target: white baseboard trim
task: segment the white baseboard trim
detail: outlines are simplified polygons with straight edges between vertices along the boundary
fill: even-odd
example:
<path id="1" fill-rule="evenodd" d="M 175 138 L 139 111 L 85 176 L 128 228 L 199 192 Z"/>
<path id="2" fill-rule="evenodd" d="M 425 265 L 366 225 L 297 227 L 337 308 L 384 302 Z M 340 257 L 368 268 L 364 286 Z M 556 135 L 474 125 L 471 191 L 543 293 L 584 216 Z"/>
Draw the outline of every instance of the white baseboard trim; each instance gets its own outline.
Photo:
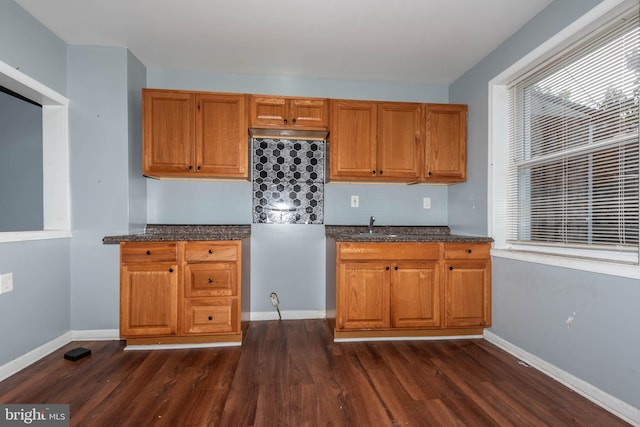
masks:
<path id="1" fill-rule="evenodd" d="M 242 342 L 217 342 L 213 343 L 171 344 L 161 344 L 139 345 L 129 345 L 125 346 L 124 350 L 130 351 L 145 350 L 164 350 L 187 349 L 202 348 L 225 347 L 229 347 L 240 346 Z"/>
<path id="2" fill-rule="evenodd" d="M 71 330 L 72 337 L 72 341 L 103 341 L 120 340 L 119 333 L 119 329 L 104 329 L 100 330 Z"/>
<path id="3" fill-rule="evenodd" d="M 70 331 L 56 338 L 1 366 L 0 367 L 0 381 L 1 381 L 13 375 L 32 364 L 72 341 L 72 334 Z"/>
<path id="4" fill-rule="evenodd" d="M 289 310 L 287 311 L 281 311 L 282 320 L 290 320 L 313 319 L 322 319 L 326 318 L 326 312 L 323 310 Z M 273 311 L 261 312 L 251 312 L 248 318 L 252 321 L 279 320 L 277 311 L 274 309 Z"/>
<path id="5" fill-rule="evenodd" d="M 385 341 L 432 341 L 451 340 L 474 339 L 481 339 L 485 337 L 482 335 L 457 335 L 455 336 L 413 336 L 391 337 L 373 337 L 351 338 L 334 338 L 333 342 L 362 342 Z"/>
<path id="6" fill-rule="evenodd" d="M 520 359 L 524 362 L 571 389 L 606 410 L 617 416 L 627 422 L 635 426 L 640 426 L 640 409 L 634 407 L 594 386 L 589 383 L 526 351 L 489 331 L 485 330 L 484 335 L 485 339 L 498 347 Z"/>

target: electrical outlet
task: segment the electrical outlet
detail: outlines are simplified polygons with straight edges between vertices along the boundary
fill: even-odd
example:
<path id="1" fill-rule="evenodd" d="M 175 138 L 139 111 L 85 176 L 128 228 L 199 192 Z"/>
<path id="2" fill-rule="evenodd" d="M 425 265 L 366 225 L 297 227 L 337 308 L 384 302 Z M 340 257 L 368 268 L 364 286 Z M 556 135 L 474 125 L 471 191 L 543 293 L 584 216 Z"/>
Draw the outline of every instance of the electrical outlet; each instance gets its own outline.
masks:
<path id="1" fill-rule="evenodd" d="M 357 195 L 352 195 L 351 198 L 351 206 L 352 208 L 356 208 L 359 207 L 359 196 Z"/>
<path id="2" fill-rule="evenodd" d="M 431 209 L 431 201 L 430 197 L 424 197 L 423 200 L 423 209 Z"/>
<path id="3" fill-rule="evenodd" d="M 4 274 L 0 275 L 0 294 L 9 292 L 13 291 L 13 274 L 11 273 L 6 273 L 8 274 Z"/>

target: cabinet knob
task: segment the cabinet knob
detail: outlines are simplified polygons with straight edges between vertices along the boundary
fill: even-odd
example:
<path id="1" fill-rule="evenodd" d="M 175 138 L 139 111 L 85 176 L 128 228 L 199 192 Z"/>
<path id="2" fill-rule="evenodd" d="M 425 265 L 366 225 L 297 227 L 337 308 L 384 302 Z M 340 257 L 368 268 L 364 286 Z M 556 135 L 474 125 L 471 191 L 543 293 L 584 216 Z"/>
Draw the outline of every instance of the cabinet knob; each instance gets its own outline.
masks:
<path id="1" fill-rule="evenodd" d="M 211 249 L 209 249 L 208 252 L 209 254 L 213 254 L 213 250 Z"/>
<path id="2" fill-rule="evenodd" d="M 286 119 L 284 119 L 284 124 L 287 124 L 288 122 L 288 120 Z"/>
<path id="3" fill-rule="evenodd" d="M 372 172 L 373 175 L 376 175 L 376 171 L 374 169 Z"/>
<path id="4" fill-rule="evenodd" d="M 472 253 L 472 249 L 468 249 L 467 251 L 470 255 Z"/>
<path id="5" fill-rule="evenodd" d="M 151 255 L 151 251 L 149 250 L 147 250 L 146 253 L 146 255 Z"/>
<path id="6" fill-rule="evenodd" d="M 201 166 L 197 166 L 197 170 L 200 171 L 201 170 Z"/>
<path id="7" fill-rule="evenodd" d="M 449 269 L 451 271 L 454 269 L 453 266 L 450 266 Z"/>
<path id="8" fill-rule="evenodd" d="M 189 170 L 193 170 L 193 166 L 191 165 L 189 165 L 188 168 Z"/>
<path id="9" fill-rule="evenodd" d="M 208 320 L 210 321 L 213 320 L 213 316 L 208 316 Z"/>
<path id="10" fill-rule="evenodd" d="M 295 124 L 297 119 L 293 118 L 295 119 L 292 119 L 292 123 Z"/>
<path id="11" fill-rule="evenodd" d="M 169 268 L 169 270 L 167 270 L 171 273 L 175 271 L 174 270 L 173 268 Z"/>
<path id="12" fill-rule="evenodd" d="M 386 270 L 390 270 L 390 267 L 388 266 L 386 266 Z"/>
<path id="13" fill-rule="evenodd" d="M 428 173 L 428 176 L 431 176 L 432 174 L 432 173 L 430 170 Z"/>
<path id="14" fill-rule="evenodd" d="M 213 283 L 213 280 L 210 278 L 208 278 L 208 283 Z"/>
<path id="15" fill-rule="evenodd" d="M 394 270 L 398 270 L 398 266 L 396 266 L 395 265 Z"/>
<path id="16" fill-rule="evenodd" d="M 382 169 L 381 171 L 380 169 L 379 174 L 382 175 L 383 173 Z"/>

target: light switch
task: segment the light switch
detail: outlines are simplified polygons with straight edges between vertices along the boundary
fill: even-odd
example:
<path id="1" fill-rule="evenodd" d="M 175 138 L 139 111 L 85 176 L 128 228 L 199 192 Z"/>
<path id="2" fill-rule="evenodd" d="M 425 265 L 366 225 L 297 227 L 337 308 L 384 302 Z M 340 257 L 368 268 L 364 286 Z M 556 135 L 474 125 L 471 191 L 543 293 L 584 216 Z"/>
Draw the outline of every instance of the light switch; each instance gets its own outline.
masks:
<path id="1" fill-rule="evenodd" d="M 357 195 L 352 195 L 351 198 L 351 207 L 355 208 L 359 207 L 359 196 Z"/>

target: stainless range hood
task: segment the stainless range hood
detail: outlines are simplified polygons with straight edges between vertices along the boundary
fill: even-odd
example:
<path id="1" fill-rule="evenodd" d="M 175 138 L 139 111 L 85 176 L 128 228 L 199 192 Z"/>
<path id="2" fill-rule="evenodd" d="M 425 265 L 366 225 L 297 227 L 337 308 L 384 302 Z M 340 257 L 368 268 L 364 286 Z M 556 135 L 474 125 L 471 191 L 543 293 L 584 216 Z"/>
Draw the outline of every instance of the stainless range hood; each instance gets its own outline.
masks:
<path id="1" fill-rule="evenodd" d="M 326 140 L 328 135 L 328 131 L 312 130 L 286 129 L 280 129 L 272 128 L 268 129 L 250 128 L 249 133 L 252 138 L 263 138 L 286 139 L 313 140 Z"/>

